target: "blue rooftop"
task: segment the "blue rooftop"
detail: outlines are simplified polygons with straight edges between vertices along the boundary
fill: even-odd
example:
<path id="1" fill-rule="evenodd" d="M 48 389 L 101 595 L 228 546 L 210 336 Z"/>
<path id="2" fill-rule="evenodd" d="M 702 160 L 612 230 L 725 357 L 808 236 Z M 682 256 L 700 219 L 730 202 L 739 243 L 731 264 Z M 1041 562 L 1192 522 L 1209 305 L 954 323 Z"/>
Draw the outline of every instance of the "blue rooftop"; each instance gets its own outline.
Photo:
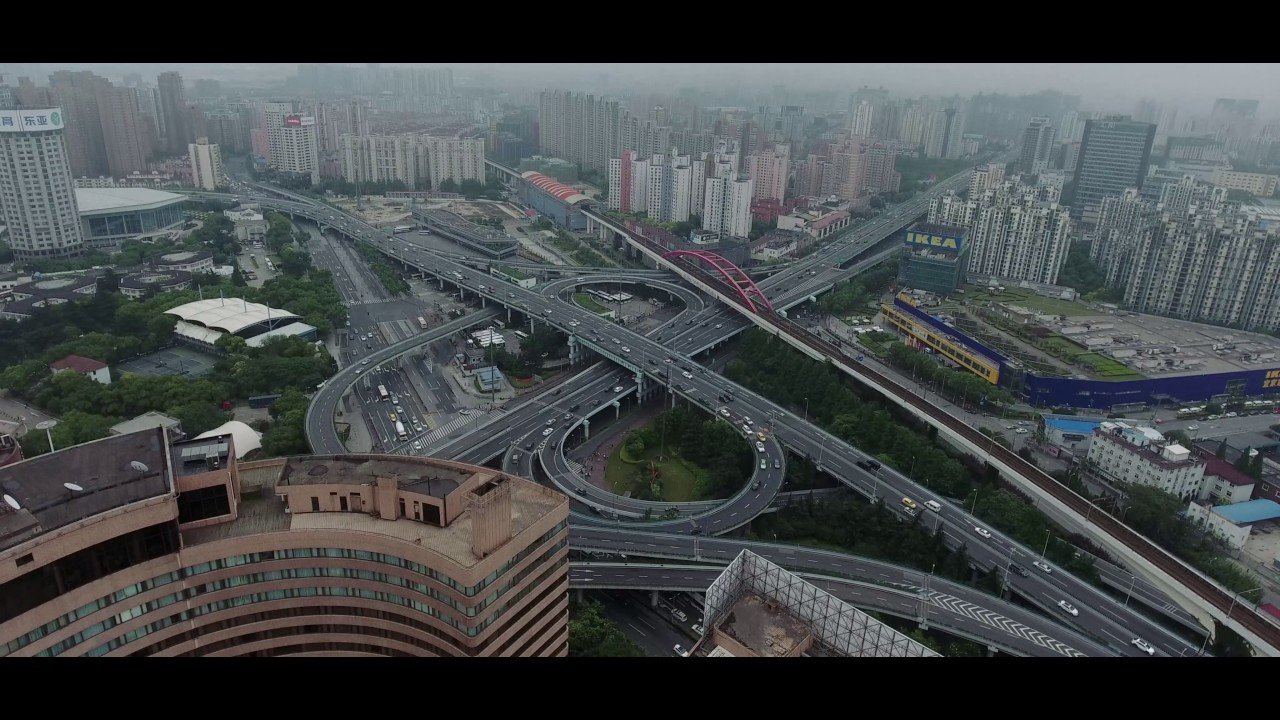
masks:
<path id="1" fill-rule="evenodd" d="M 1239 503 L 1215 507 L 1214 512 L 1234 523 L 1244 525 L 1262 521 L 1280 518 L 1280 505 L 1271 500 L 1263 499 L 1257 499 Z"/>
<path id="2" fill-rule="evenodd" d="M 1100 425 L 1100 421 L 1075 420 L 1059 418 L 1046 418 L 1045 421 L 1046 426 L 1052 427 L 1063 431 L 1083 434 L 1087 435 L 1092 433 L 1094 429 Z"/>

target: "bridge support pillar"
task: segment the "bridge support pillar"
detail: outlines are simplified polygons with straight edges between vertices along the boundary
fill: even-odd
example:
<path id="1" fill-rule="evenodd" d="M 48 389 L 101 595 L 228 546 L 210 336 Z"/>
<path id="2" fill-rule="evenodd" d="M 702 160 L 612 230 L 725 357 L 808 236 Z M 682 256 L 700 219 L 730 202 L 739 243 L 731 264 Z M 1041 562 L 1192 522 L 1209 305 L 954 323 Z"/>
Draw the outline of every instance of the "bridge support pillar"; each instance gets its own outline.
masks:
<path id="1" fill-rule="evenodd" d="M 576 588 L 576 601 L 581 604 L 584 600 L 584 592 L 582 588 Z"/>
<path id="2" fill-rule="evenodd" d="M 482 309 L 487 307 L 487 298 L 483 296 L 479 296 L 482 302 Z"/>
<path id="3" fill-rule="evenodd" d="M 650 592 L 650 601 L 651 607 L 656 609 L 658 607 L 659 595 L 658 591 L 655 590 Z"/>
<path id="4" fill-rule="evenodd" d="M 618 420 L 620 418 L 621 402 L 616 401 L 614 402 L 615 414 L 615 420 Z"/>
<path id="5" fill-rule="evenodd" d="M 581 360 L 581 347 L 577 340 L 576 336 L 570 335 L 568 338 L 569 356 L 570 366 L 577 365 Z"/>
<path id="6" fill-rule="evenodd" d="M 441 278 L 438 278 L 440 287 L 440 291 L 444 292 L 444 286 L 445 284 L 442 276 Z"/>
<path id="7" fill-rule="evenodd" d="M 582 425 L 584 432 L 584 441 L 590 439 L 590 422 L 588 419 L 584 419 Z"/>
<path id="8" fill-rule="evenodd" d="M 994 646 L 987 646 L 987 654 L 986 652 L 987 657 L 991 657 L 996 654 L 997 650 Z"/>
<path id="9" fill-rule="evenodd" d="M 971 567 L 971 571 L 970 584 L 975 583 L 978 579 L 979 573 L 977 567 Z"/>
<path id="10" fill-rule="evenodd" d="M 509 305 L 506 309 L 507 313 L 507 317 L 506 321 L 507 325 L 512 325 L 512 311 Z"/>

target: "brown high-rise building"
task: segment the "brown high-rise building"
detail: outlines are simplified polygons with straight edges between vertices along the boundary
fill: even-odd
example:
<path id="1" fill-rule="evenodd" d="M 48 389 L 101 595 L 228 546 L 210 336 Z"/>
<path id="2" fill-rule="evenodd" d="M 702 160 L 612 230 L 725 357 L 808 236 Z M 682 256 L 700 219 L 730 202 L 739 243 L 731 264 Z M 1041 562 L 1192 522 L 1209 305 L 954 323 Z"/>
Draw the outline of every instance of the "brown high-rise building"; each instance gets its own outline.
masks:
<path id="1" fill-rule="evenodd" d="M 132 172 L 145 172 L 151 155 L 151 137 L 145 119 L 137 109 L 136 94 L 133 89 L 108 87 L 98 89 L 97 100 L 101 121 L 109 174 L 116 178 L 126 177 Z"/>
<path id="2" fill-rule="evenodd" d="M 535 483 L 486 468 L 430 458 L 371 455 L 313 456 L 237 462 L 234 435 L 173 442 L 159 428 L 95 441 L 0 468 L 4 500 L 0 505 L 0 656 L 565 656 L 567 652 L 567 497 Z"/>
<path id="3" fill-rule="evenodd" d="M 100 89 L 112 87 L 107 80 L 88 71 L 57 71 L 50 76 L 50 87 L 65 114 L 66 145 L 71 171 L 74 177 L 99 177 L 107 172 L 107 161 L 97 94 Z"/>
<path id="4" fill-rule="evenodd" d="M 191 120 L 189 108 L 186 103 L 182 78 L 179 73 L 171 71 L 160 74 L 157 79 L 161 113 L 163 117 L 161 124 L 164 134 L 166 151 L 171 155 L 182 155 L 186 153 L 188 144 L 194 141 L 195 137 L 191 130 Z"/>

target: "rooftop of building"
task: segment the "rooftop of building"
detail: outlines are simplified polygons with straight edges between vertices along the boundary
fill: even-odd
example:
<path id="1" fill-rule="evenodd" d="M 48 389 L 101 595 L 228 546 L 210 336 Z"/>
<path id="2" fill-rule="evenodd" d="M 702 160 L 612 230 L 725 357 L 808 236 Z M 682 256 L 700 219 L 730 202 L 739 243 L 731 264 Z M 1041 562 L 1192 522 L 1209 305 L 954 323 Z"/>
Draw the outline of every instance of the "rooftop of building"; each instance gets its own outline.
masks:
<path id="1" fill-rule="evenodd" d="M 1205 462 L 1201 456 L 1176 443 L 1167 443 L 1163 435 L 1153 428 L 1117 421 L 1103 421 L 1095 431 L 1095 436 L 1116 444 L 1128 451 L 1139 456 L 1142 460 L 1165 469 L 1177 469 Z M 1141 445 L 1131 441 L 1124 435 L 1125 430 L 1144 437 L 1149 444 Z M 1160 450 L 1168 450 L 1176 456 L 1186 454 L 1185 459 L 1171 459 L 1164 456 Z M 1093 444 L 1089 451 L 1093 453 Z"/>
<path id="2" fill-rule="evenodd" d="M 173 470 L 175 477 L 184 477 L 190 475 L 203 473 L 215 468 L 225 468 L 229 463 L 235 439 L 228 433 L 213 435 L 209 432 L 188 440 L 172 443 L 169 448 Z"/>
<path id="3" fill-rule="evenodd" d="M 153 285 L 165 287 L 189 282 L 192 278 L 192 274 L 186 271 L 178 270 L 166 270 L 162 271 L 142 271 L 130 274 L 120 278 L 119 283 L 121 287 L 141 290 Z"/>
<path id="4" fill-rule="evenodd" d="M 0 549 L 6 549 L 36 536 L 124 505 L 169 493 L 171 489 L 167 459 L 167 445 L 163 430 L 156 428 L 123 435 L 113 436 L 63 449 L 0 468 L 0 487 L 5 495 L 16 501 L 20 508 L 15 510 L 6 502 L 0 504 Z M 64 483 L 72 484 L 81 489 L 68 488 Z"/>
<path id="5" fill-rule="evenodd" d="M 1220 477 L 1235 486 L 1244 486 L 1256 484 L 1254 479 L 1223 458 L 1218 458 L 1214 452 L 1210 451 L 1202 445 L 1195 445 L 1196 454 L 1206 463 L 1205 475 Z"/>
<path id="6" fill-rule="evenodd" d="M 788 657 L 811 636 L 809 630 L 805 624 L 782 608 L 770 603 L 764 598 L 754 593 L 746 593 L 733 605 L 727 617 L 717 628 L 760 657 Z"/>
<path id="7" fill-rule="evenodd" d="M 72 354 L 50 363 L 49 367 L 53 370 L 71 370 L 82 373 L 92 372 L 107 368 L 107 364 L 101 361 L 94 359 Z"/>
<path id="8" fill-rule="evenodd" d="M 75 188 L 77 206 L 81 215 L 90 214 L 103 214 L 127 211 L 139 211 L 159 208 L 186 201 L 186 196 L 144 188 L 120 188 Z"/>
<path id="9" fill-rule="evenodd" d="M 521 177 L 532 186 L 570 205 L 589 200 L 589 197 L 578 190 L 561 182 L 536 171 L 521 172 Z"/>
<path id="10" fill-rule="evenodd" d="M 184 532 L 184 542 L 188 545 L 271 530 L 335 530 L 386 535 L 417 544 L 462 567 L 470 567 L 483 560 L 473 552 L 473 529 L 471 512 L 464 511 L 445 527 L 404 518 L 390 520 L 359 512 L 308 512 L 286 513 L 284 505 L 270 493 L 270 489 L 286 485 L 321 484 L 375 485 L 378 478 L 397 477 L 400 489 L 441 498 L 478 474 L 484 479 L 501 480 L 510 490 L 512 514 L 511 536 L 512 540 L 550 513 L 569 503 L 565 496 L 528 480 L 480 467 L 431 458 L 365 455 L 307 456 L 277 459 L 241 469 L 244 498 L 241 517 L 232 522 Z M 248 490 L 261 487 L 257 499 Z"/>
<path id="11" fill-rule="evenodd" d="M 1268 499 L 1256 499 L 1243 502 L 1215 507 L 1213 511 L 1229 521 L 1239 525 L 1246 525 L 1269 520 L 1280 519 L 1280 504 Z"/>
<path id="12" fill-rule="evenodd" d="M 281 309 L 271 308 L 261 303 L 251 303 L 239 298 L 214 298 L 194 301 L 171 308 L 166 314 L 173 315 L 189 323 L 234 334 L 254 325 L 271 320 L 282 320 L 286 319 L 301 320 L 300 316 Z"/>
<path id="13" fill-rule="evenodd" d="M 229 435 L 233 438 L 234 451 L 237 459 L 245 457 L 249 452 L 261 448 L 261 434 L 245 423 L 237 420 L 231 420 L 218 427 L 197 435 L 195 439 L 204 439 L 215 438 Z"/>
<path id="14" fill-rule="evenodd" d="M 113 435 L 124 435 L 157 427 L 168 428 L 178 427 L 182 421 L 157 411 L 151 411 L 112 426 L 109 431 Z"/>
<path id="15" fill-rule="evenodd" d="M 1085 434 L 1089 434 L 1101 424 L 1102 420 L 1086 420 L 1055 417 L 1046 417 L 1044 421 L 1046 426 L 1055 428 L 1062 431 Z"/>

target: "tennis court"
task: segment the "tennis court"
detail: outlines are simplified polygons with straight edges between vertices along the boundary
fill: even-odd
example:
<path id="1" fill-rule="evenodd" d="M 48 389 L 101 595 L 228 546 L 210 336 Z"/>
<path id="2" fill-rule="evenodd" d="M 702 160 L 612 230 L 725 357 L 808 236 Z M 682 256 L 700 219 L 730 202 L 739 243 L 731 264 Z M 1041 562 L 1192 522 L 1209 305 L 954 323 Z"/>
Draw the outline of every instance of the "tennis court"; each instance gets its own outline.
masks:
<path id="1" fill-rule="evenodd" d="M 155 376 L 178 375 L 188 377 L 202 377 L 210 373 L 216 361 L 215 357 L 198 352 L 191 348 L 178 346 L 161 350 L 157 352 L 120 363 L 114 368 L 121 373 L 132 373 L 142 376 Z"/>

